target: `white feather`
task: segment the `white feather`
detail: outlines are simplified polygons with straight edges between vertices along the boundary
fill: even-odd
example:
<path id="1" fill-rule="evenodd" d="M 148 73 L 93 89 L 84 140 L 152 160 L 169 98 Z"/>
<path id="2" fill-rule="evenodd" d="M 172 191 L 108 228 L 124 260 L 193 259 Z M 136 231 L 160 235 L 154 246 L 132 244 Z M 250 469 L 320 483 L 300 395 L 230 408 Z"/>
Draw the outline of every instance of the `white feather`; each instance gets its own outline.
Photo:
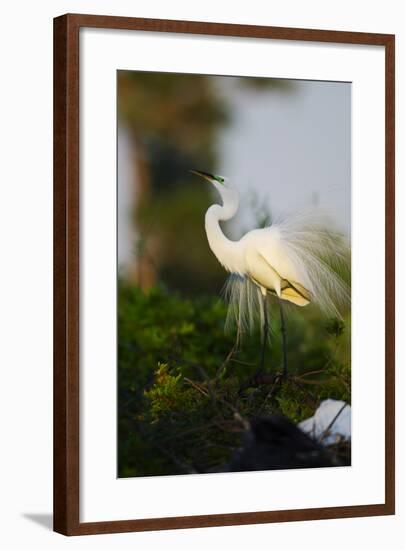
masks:
<path id="1" fill-rule="evenodd" d="M 205 226 L 210 248 L 224 268 L 231 273 L 226 285 L 225 294 L 229 303 L 227 326 L 235 323 L 242 332 L 253 329 L 258 321 L 263 321 L 264 309 L 262 296 L 268 293 L 275 294 L 281 299 L 302 306 L 312 302 L 318 305 L 322 311 L 329 315 L 340 317 L 342 309 L 350 303 L 350 288 L 345 279 L 350 280 L 350 249 L 343 235 L 334 229 L 330 221 L 324 215 L 314 211 L 306 211 L 276 220 L 267 228 L 251 230 L 238 241 L 229 240 L 223 233 L 219 222 L 232 218 L 237 212 L 239 201 L 237 190 L 225 185 L 220 185 L 214 178 L 212 182 L 220 194 L 223 201 L 222 205 L 215 204 L 208 209 L 205 219 Z"/>

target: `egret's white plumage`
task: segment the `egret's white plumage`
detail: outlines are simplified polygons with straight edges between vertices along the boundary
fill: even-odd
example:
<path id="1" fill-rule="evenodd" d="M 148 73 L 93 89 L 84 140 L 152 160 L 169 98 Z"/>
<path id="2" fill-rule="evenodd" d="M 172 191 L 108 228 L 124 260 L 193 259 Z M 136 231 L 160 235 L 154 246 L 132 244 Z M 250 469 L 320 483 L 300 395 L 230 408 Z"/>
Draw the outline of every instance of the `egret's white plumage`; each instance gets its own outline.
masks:
<path id="1" fill-rule="evenodd" d="M 236 321 L 241 328 L 252 328 L 257 320 L 263 320 L 264 314 L 263 296 L 269 293 L 301 307 L 313 302 L 330 315 L 339 316 L 342 307 L 350 301 L 350 291 L 340 274 L 342 270 L 349 269 L 349 249 L 343 237 L 337 232 L 331 230 L 330 222 L 313 212 L 306 212 L 274 221 L 269 227 L 250 231 L 237 241 L 232 241 L 225 236 L 219 222 L 228 220 L 235 216 L 239 206 L 239 195 L 235 189 L 227 185 L 222 177 L 194 171 L 212 183 L 218 191 L 222 200 L 222 205 L 214 204 L 207 211 L 205 217 L 205 228 L 210 248 L 224 268 L 231 273 L 226 286 L 226 295 L 229 301 L 228 322 Z"/>

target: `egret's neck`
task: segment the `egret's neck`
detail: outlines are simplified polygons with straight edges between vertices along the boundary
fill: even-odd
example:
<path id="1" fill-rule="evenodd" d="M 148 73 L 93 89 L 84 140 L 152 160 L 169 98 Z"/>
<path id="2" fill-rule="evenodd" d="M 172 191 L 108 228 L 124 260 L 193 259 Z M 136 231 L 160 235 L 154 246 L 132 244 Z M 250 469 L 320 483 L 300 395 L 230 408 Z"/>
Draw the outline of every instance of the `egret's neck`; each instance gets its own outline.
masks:
<path id="1" fill-rule="evenodd" d="M 244 265 L 244 259 L 239 241 L 232 241 L 225 236 L 222 230 L 219 222 L 231 219 L 237 213 L 239 202 L 236 192 L 230 197 L 226 197 L 221 193 L 223 201 L 223 205 L 215 204 L 208 209 L 205 216 L 205 228 L 210 248 L 224 268 L 231 272 L 243 274 L 245 270 Z"/>

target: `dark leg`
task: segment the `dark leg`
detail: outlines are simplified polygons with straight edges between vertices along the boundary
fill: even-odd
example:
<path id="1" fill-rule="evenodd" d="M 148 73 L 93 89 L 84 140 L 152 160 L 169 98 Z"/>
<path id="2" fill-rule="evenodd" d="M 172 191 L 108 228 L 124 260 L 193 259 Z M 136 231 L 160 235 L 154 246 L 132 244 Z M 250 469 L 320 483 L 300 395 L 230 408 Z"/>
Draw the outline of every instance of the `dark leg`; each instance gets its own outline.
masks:
<path id="1" fill-rule="evenodd" d="M 283 375 L 285 378 L 288 374 L 287 355 L 287 342 L 286 329 L 285 318 L 283 308 L 282 301 L 283 300 L 279 299 L 280 312 L 281 330 L 282 337 L 283 357 Z"/>
<path id="2" fill-rule="evenodd" d="M 259 368 L 254 375 L 250 377 L 246 383 L 242 384 L 239 391 L 239 395 L 244 395 L 245 390 L 249 388 L 255 388 L 264 385 L 272 385 L 271 395 L 275 390 L 275 386 L 279 384 L 282 380 L 282 375 L 278 374 L 271 374 L 265 370 L 265 357 L 266 345 L 268 345 L 269 327 L 268 309 L 267 298 L 267 293 L 262 295 L 263 303 L 263 325 L 262 344 L 260 362 Z"/>
<path id="3" fill-rule="evenodd" d="M 260 363 L 260 367 L 259 372 L 263 372 L 264 370 L 265 353 L 268 337 L 268 332 L 269 328 L 268 319 L 267 297 L 267 293 L 262 295 L 263 303 L 263 312 L 264 316 L 262 342 L 261 358 Z"/>

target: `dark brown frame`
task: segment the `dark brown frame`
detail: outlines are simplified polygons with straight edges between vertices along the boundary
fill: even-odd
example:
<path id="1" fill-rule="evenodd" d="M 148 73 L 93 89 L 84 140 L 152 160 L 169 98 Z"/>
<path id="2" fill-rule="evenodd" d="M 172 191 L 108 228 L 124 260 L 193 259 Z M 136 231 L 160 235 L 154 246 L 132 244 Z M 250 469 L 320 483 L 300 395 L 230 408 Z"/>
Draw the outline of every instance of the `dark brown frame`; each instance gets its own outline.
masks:
<path id="1" fill-rule="evenodd" d="M 244 25 L 70 14 L 54 18 L 54 530 L 67 535 L 75 535 L 264 523 L 366 516 L 391 515 L 395 513 L 394 386 L 394 179 L 395 130 L 394 121 L 394 65 L 395 39 L 394 35 Z M 386 467 L 384 504 L 210 515 L 81 523 L 79 516 L 79 268 L 79 32 L 82 27 L 197 34 L 353 44 L 385 46 L 385 64 L 386 117 L 385 130 L 386 160 L 385 182 L 386 198 L 386 285 L 385 426 L 386 430 L 385 453 Z"/>

